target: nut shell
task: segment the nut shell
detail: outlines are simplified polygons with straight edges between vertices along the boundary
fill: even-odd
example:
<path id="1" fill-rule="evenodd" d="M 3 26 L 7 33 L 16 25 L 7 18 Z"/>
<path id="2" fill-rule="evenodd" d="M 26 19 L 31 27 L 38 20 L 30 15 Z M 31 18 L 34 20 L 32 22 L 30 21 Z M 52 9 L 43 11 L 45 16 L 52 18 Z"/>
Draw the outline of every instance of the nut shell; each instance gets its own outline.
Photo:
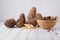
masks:
<path id="1" fill-rule="evenodd" d="M 4 25 L 10 28 L 14 27 L 14 26 L 16 23 L 14 19 L 9 19 L 7 20 L 6 20 L 4 24 L 6 24 Z"/>
<path id="2" fill-rule="evenodd" d="M 55 17 L 47 16 L 48 17 L 43 17 L 42 20 L 56 20 L 56 18 Z"/>
<path id="3" fill-rule="evenodd" d="M 48 17 L 44 17 L 43 20 L 51 20 L 51 17 L 49 15 Z"/>

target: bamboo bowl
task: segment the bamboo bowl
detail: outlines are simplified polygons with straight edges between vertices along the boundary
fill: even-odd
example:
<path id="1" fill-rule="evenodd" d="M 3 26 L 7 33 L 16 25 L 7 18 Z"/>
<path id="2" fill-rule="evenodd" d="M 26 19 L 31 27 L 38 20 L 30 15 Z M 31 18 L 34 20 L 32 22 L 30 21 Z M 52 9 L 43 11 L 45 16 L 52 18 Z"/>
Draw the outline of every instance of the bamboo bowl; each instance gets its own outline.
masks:
<path id="1" fill-rule="evenodd" d="M 48 30 L 52 29 L 55 25 L 57 21 L 57 17 L 56 16 L 54 17 L 50 17 L 52 18 L 56 18 L 56 20 L 37 20 L 38 25 L 42 28 Z"/>

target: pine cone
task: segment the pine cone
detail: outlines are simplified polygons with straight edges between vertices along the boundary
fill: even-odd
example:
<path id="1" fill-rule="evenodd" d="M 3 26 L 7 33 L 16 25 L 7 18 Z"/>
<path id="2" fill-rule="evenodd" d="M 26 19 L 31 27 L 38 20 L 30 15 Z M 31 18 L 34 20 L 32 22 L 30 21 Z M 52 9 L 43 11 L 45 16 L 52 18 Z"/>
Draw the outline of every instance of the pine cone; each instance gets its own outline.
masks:
<path id="1" fill-rule="evenodd" d="M 28 17 L 28 19 L 31 19 L 35 18 L 36 12 L 36 8 L 34 7 L 32 7 L 29 12 Z"/>

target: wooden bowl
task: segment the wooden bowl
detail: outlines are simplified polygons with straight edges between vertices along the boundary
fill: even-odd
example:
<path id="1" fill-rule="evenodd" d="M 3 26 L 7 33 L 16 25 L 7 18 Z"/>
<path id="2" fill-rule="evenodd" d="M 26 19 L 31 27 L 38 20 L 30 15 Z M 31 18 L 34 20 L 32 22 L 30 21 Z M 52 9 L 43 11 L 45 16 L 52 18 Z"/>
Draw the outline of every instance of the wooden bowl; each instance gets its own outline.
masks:
<path id="1" fill-rule="evenodd" d="M 49 30 L 53 28 L 55 25 L 57 21 L 57 17 L 56 16 L 51 18 L 56 18 L 56 20 L 51 20 L 53 19 L 49 20 L 37 20 L 38 25 L 42 28 L 45 29 Z"/>

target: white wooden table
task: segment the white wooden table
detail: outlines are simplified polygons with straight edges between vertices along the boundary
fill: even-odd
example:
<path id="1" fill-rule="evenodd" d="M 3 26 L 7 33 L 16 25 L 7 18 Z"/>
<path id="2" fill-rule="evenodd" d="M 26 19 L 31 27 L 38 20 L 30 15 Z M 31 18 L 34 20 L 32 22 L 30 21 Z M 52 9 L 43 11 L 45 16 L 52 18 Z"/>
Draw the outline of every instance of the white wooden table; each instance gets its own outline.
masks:
<path id="1" fill-rule="evenodd" d="M 40 28 L 32 29 L 31 30 L 27 29 L 15 28 L 8 28 L 4 26 L 3 22 L 0 22 L 0 40 L 60 40 L 60 23 L 59 25 L 60 22 L 57 23 L 54 30 L 56 30 L 54 32 L 50 31 L 51 32 L 47 32 L 47 30 L 44 30 Z M 57 35 L 57 33 L 58 33 L 58 34 Z"/>

